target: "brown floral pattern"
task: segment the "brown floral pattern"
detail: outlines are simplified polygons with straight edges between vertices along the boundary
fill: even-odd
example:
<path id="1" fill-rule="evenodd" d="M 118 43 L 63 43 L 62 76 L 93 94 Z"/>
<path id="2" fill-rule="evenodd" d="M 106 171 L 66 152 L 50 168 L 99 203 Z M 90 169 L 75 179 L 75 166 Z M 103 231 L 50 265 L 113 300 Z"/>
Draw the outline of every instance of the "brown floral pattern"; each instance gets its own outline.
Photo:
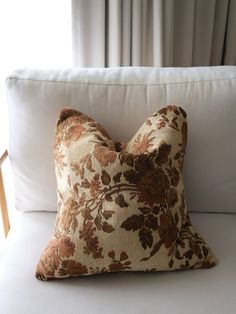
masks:
<path id="1" fill-rule="evenodd" d="M 128 143 L 114 143 L 101 125 L 84 114 L 72 109 L 65 108 L 61 111 L 56 130 L 54 151 L 58 188 L 58 213 L 54 235 L 41 257 L 36 273 L 36 277 L 43 280 L 72 276 L 89 275 L 102 272 L 130 271 L 135 270 L 152 271 L 212 267 L 216 261 L 212 252 L 205 242 L 192 225 L 186 209 L 182 176 L 184 156 L 187 142 L 187 129 L 186 114 L 183 109 L 174 105 L 170 105 L 161 109 L 146 120 L 137 133 Z"/>

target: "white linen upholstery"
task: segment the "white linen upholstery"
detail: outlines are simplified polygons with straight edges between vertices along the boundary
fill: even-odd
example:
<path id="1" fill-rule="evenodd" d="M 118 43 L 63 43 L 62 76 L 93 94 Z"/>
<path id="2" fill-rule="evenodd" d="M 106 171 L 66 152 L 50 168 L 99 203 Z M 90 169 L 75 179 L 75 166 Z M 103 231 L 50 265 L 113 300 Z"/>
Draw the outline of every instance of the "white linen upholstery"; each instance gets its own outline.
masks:
<path id="1" fill-rule="evenodd" d="M 39 254 L 47 243 L 52 232 L 56 213 L 39 212 L 23 213 L 19 221 L 11 231 L 3 254 L 0 254 L 0 314 L 49 314 L 53 313 L 60 314 L 114 314 L 127 313 L 132 314 L 145 313 L 154 314 L 158 313 L 165 314 L 236 314 L 236 215 L 230 214 L 197 213 L 191 214 L 192 221 L 199 231 L 207 240 L 219 259 L 219 264 L 212 269 L 154 273 L 128 273 L 106 274 L 87 277 L 45 282 L 37 280 L 34 276 L 35 268 L 39 258 Z"/>
<path id="2" fill-rule="evenodd" d="M 236 155 L 236 125 L 235 121 L 236 113 L 236 67 L 206 67 L 204 68 L 124 68 L 47 70 L 43 71 L 26 69 L 17 71 L 7 79 L 7 93 L 10 106 L 10 154 L 14 173 L 16 197 L 16 207 L 22 211 L 43 209 L 50 211 L 56 210 L 56 185 L 52 153 L 53 137 L 55 124 L 59 109 L 65 106 L 71 106 L 90 115 L 101 123 L 115 140 L 125 140 L 131 137 L 147 116 L 166 104 L 175 103 L 183 107 L 188 113 L 189 129 L 189 137 L 185 167 L 185 177 L 187 202 L 189 211 L 222 212 L 236 212 L 236 169 L 235 165 Z"/>
<path id="3" fill-rule="evenodd" d="M 0 314 L 50 314 L 79 314 L 153 313 L 170 314 L 236 314 L 236 215 L 225 212 L 236 212 L 236 123 L 236 67 L 207 67 L 205 68 L 137 68 L 45 70 L 18 70 L 7 79 L 7 92 L 10 108 L 10 156 L 14 173 L 17 208 L 23 212 L 18 222 L 11 230 L 4 249 L 0 254 Z M 186 271 L 155 273 L 127 273 L 109 274 L 47 282 L 38 281 L 34 276 L 39 257 L 53 231 L 55 213 L 39 211 L 56 211 L 56 185 L 52 152 L 54 128 L 59 109 L 65 106 L 71 106 L 88 114 L 101 122 L 115 140 L 125 140 L 130 138 L 147 116 L 168 103 L 177 103 L 188 112 L 189 135 L 185 166 L 185 182 L 188 207 L 190 211 L 224 212 L 223 214 L 209 213 L 191 213 L 192 222 L 219 258 L 219 263 L 215 268 Z"/>

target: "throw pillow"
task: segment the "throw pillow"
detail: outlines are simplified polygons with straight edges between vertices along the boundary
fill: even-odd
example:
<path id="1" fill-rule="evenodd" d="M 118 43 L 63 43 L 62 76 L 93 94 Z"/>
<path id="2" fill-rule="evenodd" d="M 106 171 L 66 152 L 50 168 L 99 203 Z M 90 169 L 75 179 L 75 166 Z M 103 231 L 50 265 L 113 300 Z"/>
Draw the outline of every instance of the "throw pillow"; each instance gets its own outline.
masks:
<path id="1" fill-rule="evenodd" d="M 184 194 L 183 176 L 183 164 L 187 140 L 187 124 L 185 111 L 179 107 L 170 105 L 163 108 L 147 119 L 131 140 L 127 143 L 114 143 L 104 128 L 96 121 L 84 114 L 73 109 L 66 108 L 61 111 L 57 125 L 54 151 L 58 189 L 58 211 L 54 235 L 42 255 L 36 271 L 36 278 L 43 280 L 72 276 L 89 275 L 106 272 L 129 271 L 156 271 L 198 268 L 206 268 L 215 265 L 216 261 L 214 254 L 193 226 L 187 213 Z"/>

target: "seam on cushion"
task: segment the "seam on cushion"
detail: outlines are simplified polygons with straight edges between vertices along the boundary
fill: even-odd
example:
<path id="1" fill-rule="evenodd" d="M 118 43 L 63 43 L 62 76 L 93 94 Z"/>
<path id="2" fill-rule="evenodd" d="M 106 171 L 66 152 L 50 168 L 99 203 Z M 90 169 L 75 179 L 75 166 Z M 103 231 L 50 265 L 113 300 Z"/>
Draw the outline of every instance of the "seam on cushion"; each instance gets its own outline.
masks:
<path id="1" fill-rule="evenodd" d="M 207 80 L 189 81 L 179 82 L 159 83 L 150 83 L 142 84 L 128 83 L 110 82 L 106 83 L 98 82 L 92 82 L 68 81 L 52 80 L 48 80 L 29 78 L 8 77 L 6 83 L 11 80 L 26 81 L 39 82 L 64 84 L 68 84 L 89 85 L 99 85 L 106 86 L 110 85 L 115 86 L 115 85 L 120 86 L 165 86 L 172 85 L 187 84 L 202 83 L 206 83 L 222 81 L 229 81 L 236 80 L 236 77 L 228 78 L 211 79 Z"/>
<path id="2" fill-rule="evenodd" d="M 191 210 L 187 210 L 188 214 L 217 214 L 232 215 L 236 216 L 236 211 L 201 211 Z"/>

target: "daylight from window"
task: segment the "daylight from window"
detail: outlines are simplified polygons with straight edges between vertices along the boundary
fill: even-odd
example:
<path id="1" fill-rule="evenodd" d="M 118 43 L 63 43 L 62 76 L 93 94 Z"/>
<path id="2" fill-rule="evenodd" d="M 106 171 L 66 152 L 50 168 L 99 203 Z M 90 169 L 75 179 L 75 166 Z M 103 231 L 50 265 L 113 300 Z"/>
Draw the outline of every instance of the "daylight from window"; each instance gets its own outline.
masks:
<path id="1" fill-rule="evenodd" d="M 5 94 L 5 81 L 7 76 L 13 71 L 18 68 L 28 67 L 41 68 L 53 68 L 72 67 L 72 61 L 71 24 L 71 10 L 70 1 L 66 0 L 23 0 L 19 1 L 15 0 L 0 0 L 0 39 L 1 43 L 0 60 L 0 154 L 8 145 L 8 119 L 7 121 L 8 112 Z M 10 213 L 10 219 L 12 223 L 16 216 L 14 209 L 14 203 L 12 191 L 12 180 L 9 162 L 7 162 L 3 169 L 7 196 L 7 201 Z M 3 239 L 2 221 L 0 216 L 0 241 L 4 240 Z"/>

